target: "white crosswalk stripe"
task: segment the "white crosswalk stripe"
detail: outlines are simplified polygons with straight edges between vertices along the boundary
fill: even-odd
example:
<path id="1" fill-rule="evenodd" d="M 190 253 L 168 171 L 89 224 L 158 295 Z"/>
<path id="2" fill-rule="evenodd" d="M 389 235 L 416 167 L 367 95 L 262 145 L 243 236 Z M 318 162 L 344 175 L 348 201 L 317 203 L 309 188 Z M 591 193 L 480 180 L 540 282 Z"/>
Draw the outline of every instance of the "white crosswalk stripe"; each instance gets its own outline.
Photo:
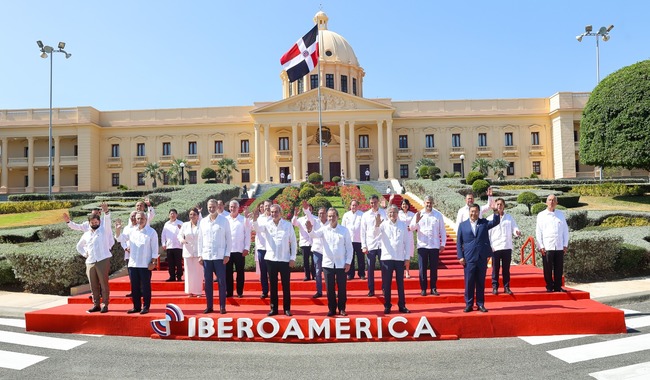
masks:
<path id="1" fill-rule="evenodd" d="M 616 368 L 598 372 L 588 374 L 598 380 L 619 380 L 623 379 L 630 380 L 645 380 L 650 378 L 650 362 L 646 362 L 633 365 Z"/>
<path id="2" fill-rule="evenodd" d="M 0 351 L 0 368 L 4 368 L 16 370 L 21 370 L 48 358 L 49 357 L 44 356 L 25 354 L 1 350 Z"/>
<path id="3" fill-rule="evenodd" d="M 618 355 L 646 350 L 650 350 L 650 333 L 636 336 L 595 343 L 581 345 L 548 351 L 548 353 L 568 363 L 573 363 Z"/>

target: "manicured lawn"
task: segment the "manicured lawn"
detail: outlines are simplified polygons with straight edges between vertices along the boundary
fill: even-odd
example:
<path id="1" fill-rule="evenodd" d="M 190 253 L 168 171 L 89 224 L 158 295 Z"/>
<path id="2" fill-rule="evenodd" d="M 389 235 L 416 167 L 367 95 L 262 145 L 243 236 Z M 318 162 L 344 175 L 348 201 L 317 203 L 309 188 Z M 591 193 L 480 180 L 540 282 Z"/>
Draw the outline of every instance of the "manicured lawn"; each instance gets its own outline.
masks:
<path id="1" fill-rule="evenodd" d="M 588 210 L 597 210 L 614 211 L 616 210 L 629 211 L 650 212 L 650 198 L 649 194 L 644 196 L 631 196 L 609 197 L 583 196 L 580 197 L 580 202 L 581 206 L 577 208 L 573 208 L 573 210 L 581 209 Z"/>
<path id="2" fill-rule="evenodd" d="M 62 214 L 69 211 L 66 209 L 60 209 L 58 210 L 52 210 L 13 214 L 6 214 L 0 215 L 0 228 L 31 226 L 44 225 L 58 223 L 63 221 Z"/>

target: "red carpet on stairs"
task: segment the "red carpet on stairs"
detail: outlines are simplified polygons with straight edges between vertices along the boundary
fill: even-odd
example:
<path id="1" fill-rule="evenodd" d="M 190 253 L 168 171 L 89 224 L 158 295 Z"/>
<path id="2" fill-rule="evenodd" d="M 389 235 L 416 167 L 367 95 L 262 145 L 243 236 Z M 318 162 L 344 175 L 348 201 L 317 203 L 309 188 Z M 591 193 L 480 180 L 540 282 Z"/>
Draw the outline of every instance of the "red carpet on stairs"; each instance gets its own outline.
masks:
<path id="1" fill-rule="evenodd" d="M 515 295 L 491 295 L 490 268 L 486 282 L 486 305 L 488 313 L 473 312 L 464 313 L 462 269 L 440 269 L 437 288 L 441 296 L 421 296 L 416 269 L 410 271 L 412 278 L 405 280 L 406 306 L 412 311 L 408 315 L 397 311 L 397 293 L 393 291 L 393 311 L 386 316 L 383 312 L 380 272 L 376 271 L 376 296 L 368 297 L 367 281 L 356 278 L 348 282 L 347 316 L 327 317 L 327 297 L 312 299 L 315 289 L 315 281 L 302 281 L 303 273 L 292 273 L 292 317 L 281 315 L 268 317 L 269 299 L 260 299 L 261 287 L 256 273 L 247 272 L 244 297 L 227 299 L 227 314 L 201 314 L 205 308 L 205 297 L 191 298 L 183 293 L 184 282 L 165 282 L 168 273 L 154 270 L 152 281 L 153 296 L 150 314 L 125 314 L 132 307 L 131 300 L 125 296 L 129 291 L 128 276 L 111 280 L 111 297 L 108 314 L 85 313 L 91 305 L 88 295 L 70 297 L 67 305 L 26 313 L 26 330 L 31 331 L 152 337 L 168 339 L 225 340 L 314 343 L 312 342 L 348 342 L 451 339 L 566 334 L 603 334 L 622 333 L 626 331 L 623 312 L 591 300 L 588 293 L 571 289 L 566 293 L 546 293 L 541 269 L 530 266 L 512 266 L 511 286 Z M 213 284 L 217 296 L 217 284 Z M 215 299 L 215 311 L 219 301 Z"/>

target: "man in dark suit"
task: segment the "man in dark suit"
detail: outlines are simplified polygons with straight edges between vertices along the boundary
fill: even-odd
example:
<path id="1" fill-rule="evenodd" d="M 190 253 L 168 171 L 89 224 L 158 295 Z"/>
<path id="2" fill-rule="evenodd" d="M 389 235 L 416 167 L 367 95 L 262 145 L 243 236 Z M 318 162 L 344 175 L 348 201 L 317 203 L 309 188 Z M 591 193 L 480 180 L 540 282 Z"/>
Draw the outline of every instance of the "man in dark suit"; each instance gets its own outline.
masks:
<path id="1" fill-rule="evenodd" d="M 464 312 L 472 312 L 476 293 L 476 304 L 479 311 L 484 312 L 488 311 L 484 306 L 484 292 L 487 267 L 487 262 L 492 253 L 488 231 L 500 223 L 499 213 L 495 213 L 492 220 L 488 220 L 484 218 L 479 218 L 480 212 L 480 207 L 476 204 L 472 204 L 469 210 L 470 218 L 459 224 L 457 234 L 457 256 L 461 265 L 464 267 L 465 289 L 465 299 L 466 305 Z"/>

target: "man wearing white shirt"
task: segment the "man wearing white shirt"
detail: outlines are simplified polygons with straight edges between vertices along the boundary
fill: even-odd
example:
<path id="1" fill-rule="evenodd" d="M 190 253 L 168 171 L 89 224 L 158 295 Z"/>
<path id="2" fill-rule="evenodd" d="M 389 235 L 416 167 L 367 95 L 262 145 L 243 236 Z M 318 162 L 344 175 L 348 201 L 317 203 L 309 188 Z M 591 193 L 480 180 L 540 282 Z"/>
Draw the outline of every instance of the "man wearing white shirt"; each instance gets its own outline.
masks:
<path id="1" fill-rule="evenodd" d="M 139 211 L 145 212 L 146 210 L 147 225 L 150 225 L 150 223 L 153 219 L 155 216 L 155 211 L 148 197 L 147 197 L 143 200 L 145 201 L 140 201 L 136 202 L 136 211 L 141 212 Z M 145 211 L 145 207 L 146 205 L 146 209 Z"/>
<path id="2" fill-rule="evenodd" d="M 229 211 L 226 210 L 224 202 L 221 200 L 217 200 L 217 212 L 218 214 L 223 216 L 226 217 L 229 215 Z"/>
<path id="3" fill-rule="evenodd" d="M 269 288 L 268 271 L 265 259 L 267 248 L 267 243 L 265 235 L 261 235 L 253 224 L 253 228 L 256 232 L 255 238 L 256 260 L 258 266 L 262 291 L 260 298 L 264 299 L 268 297 Z M 257 225 L 263 225 L 271 220 L 270 211 L 270 207 L 273 203 L 269 200 L 265 200 L 257 210 L 259 215 L 257 221 Z M 263 214 L 259 211 L 263 209 Z M 255 209 L 253 213 L 255 215 Z"/>
<path id="4" fill-rule="evenodd" d="M 177 281 L 182 281 L 183 270 L 182 263 L 182 245 L 178 238 L 178 233 L 183 223 L 177 219 L 177 209 L 170 209 L 169 214 L 169 219 L 164 226 L 161 235 L 161 243 L 163 250 L 166 250 L 169 276 L 166 282 Z"/>
<path id="5" fill-rule="evenodd" d="M 364 213 L 361 222 L 361 239 L 362 251 L 366 256 L 367 260 L 368 278 L 368 297 L 371 297 L 375 295 L 375 285 L 374 276 L 376 260 L 381 257 L 381 245 L 379 232 L 375 227 L 375 223 L 377 215 L 383 220 L 386 219 L 386 215 L 385 210 L 379 208 L 379 197 L 376 195 L 372 195 L 369 202 L 371 207 L 369 210 Z"/>
<path id="6" fill-rule="evenodd" d="M 225 266 L 229 261 L 232 244 L 231 231 L 228 221 L 225 217 L 217 213 L 217 201 L 211 198 L 207 203 L 209 216 L 201 220 L 199 224 L 199 230 L 197 246 L 200 257 L 199 261 L 203 264 L 204 270 L 204 280 L 206 299 L 206 308 L 203 313 L 213 313 L 213 274 L 216 274 L 218 280 L 220 312 L 222 314 L 226 314 L 226 294 L 227 290 L 226 281 L 226 271 Z"/>
<path id="7" fill-rule="evenodd" d="M 323 267 L 325 274 L 325 279 L 328 302 L 328 317 L 335 316 L 338 307 L 340 316 L 347 316 L 346 307 L 347 296 L 346 285 L 346 272 L 350 270 L 350 265 L 353 255 L 352 241 L 348 229 L 338 223 L 338 211 L 331 207 L 327 212 L 328 222 L 319 229 L 315 230 L 310 233 L 313 237 L 322 239 L 323 249 Z M 308 231 L 312 228 L 311 222 L 307 221 Z M 336 288 L 338 288 L 338 302 L 337 299 Z"/>
<path id="8" fill-rule="evenodd" d="M 266 253 L 264 258 L 267 266 L 270 284 L 270 311 L 267 316 L 273 316 L 278 314 L 278 274 L 280 274 L 282 283 L 283 295 L 283 307 L 285 316 L 292 316 L 290 309 L 291 305 L 290 284 L 290 269 L 295 266 L 297 244 L 295 234 L 293 227 L 289 221 L 282 219 L 281 214 L 281 209 L 279 205 L 273 203 L 270 207 L 271 220 L 264 224 L 258 224 L 258 216 L 259 212 L 256 209 L 253 214 L 253 227 L 259 235 L 264 235 L 266 240 Z"/>
<path id="9" fill-rule="evenodd" d="M 358 266 L 358 275 L 362 280 L 366 280 L 365 271 L 365 259 L 361 244 L 361 221 L 364 213 L 358 209 L 358 201 L 352 200 L 350 203 L 350 210 L 344 214 L 340 223 L 349 230 L 351 236 L 354 253 L 348 273 L 348 280 L 352 280 L 355 275 L 355 258 Z"/>
<path id="10" fill-rule="evenodd" d="M 227 297 L 232 297 L 234 293 L 234 273 L 236 270 L 237 276 L 236 284 L 237 298 L 243 298 L 245 275 L 245 257 L 248 255 L 250 247 L 251 229 L 249 222 L 244 216 L 239 213 L 239 202 L 232 200 L 229 204 L 230 213 L 226 218 L 230 224 L 232 243 L 230 258 L 226 267 L 226 275 Z"/>
<path id="11" fill-rule="evenodd" d="M 323 269 L 322 265 L 323 255 L 323 240 L 319 237 L 312 237 L 312 253 L 313 257 L 315 274 L 314 278 L 316 283 L 316 292 L 311 298 L 318 298 L 322 297 L 322 275 Z M 314 229 L 318 230 L 327 223 L 327 212 L 324 206 L 318 210 L 318 219 L 314 218 L 306 201 L 303 201 L 303 211 L 308 221 L 310 222 Z"/>
<path id="12" fill-rule="evenodd" d="M 158 235 L 156 231 L 150 227 L 146 215 L 144 211 L 137 211 L 136 216 L 137 228 L 131 230 L 128 237 L 128 249 L 130 253 L 130 257 L 128 265 L 133 307 L 126 313 L 130 314 L 134 313 L 147 314 L 151 303 L 151 269 L 156 262 L 159 256 L 158 251 Z"/>
<path id="13" fill-rule="evenodd" d="M 404 279 L 404 268 L 405 262 L 409 260 L 407 249 L 407 240 L 406 236 L 409 232 L 405 223 L 398 219 L 399 208 L 394 205 L 390 205 L 388 209 L 388 218 L 382 222 L 380 215 L 378 213 L 375 218 L 375 226 L 380 240 L 381 248 L 382 284 L 384 299 L 384 314 L 390 314 L 392 305 L 391 302 L 391 288 L 394 271 L 395 273 L 398 295 L 398 308 L 401 313 L 411 313 L 405 306 Z"/>
<path id="14" fill-rule="evenodd" d="M 444 250 L 446 242 L 446 233 L 444 219 L 441 213 L 433 208 L 433 197 L 429 195 L 425 197 L 425 209 L 419 211 L 411 221 L 411 231 L 417 231 L 418 262 L 419 266 L 419 279 L 422 296 L 426 296 L 428 288 L 431 295 L 439 295 L 437 288 L 437 284 L 439 257 Z M 427 287 L 427 270 L 429 270 L 430 288 Z"/>
<path id="15" fill-rule="evenodd" d="M 316 278 L 312 250 L 312 240 L 306 228 L 307 216 L 299 217 L 298 216 L 300 208 L 296 206 L 292 220 L 292 225 L 298 228 L 300 237 L 298 243 L 302 253 L 303 257 L 304 276 L 303 281 L 308 281 Z M 302 207 L 306 205 L 311 212 L 312 206 L 305 202 Z"/>
<path id="16" fill-rule="evenodd" d="M 474 194 L 470 192 L 466 196 L 466 205 L 462 207 L 458 210 L 456 221 L 456 228 L 464 221 L 469 219 L 470 214 L 469 212 L 470 206 L 474 205 Z M 493 201 L 492 196 L 493 194 L 491 186 L 490 188 L 489 186 L 487 191 L 488 199 L 486 205 L 480 207 L 479 214 L 479 218 L 485 213 L 489 211 L 493 207 L 492 204 Z"/>
<path id="17" fill-rule="evenodd" d="M 541 252 L 543 260 L 543 268 L 547 292 L 567 292 L 562 287 L 563 266 L 564 256 L 567 252 L 569 237 L 568 226 L 564 215 L 562 211 L 556 210 L 557 204 L 557 200 L 556 196 L 552 194 L 548 196 L 546 201 L 547 209 L 537 214 L 536 235 L 537 245 Z"/>
<path id="18" fill-rule="evenodd" d="M 84 233 L 76 246 L 77 250 L 82 256 L 86 258 L 86 273 L 89 280 L 93 302 L 93 307 L 87 311 L 88 313 L 99 312 L 104 313 L 108 312 L 108 308 L 110 293 L 109 284 L 110 260 L 112 255 L 111 250 L 114 243 L 114 239 L 111 227 L 111 221 L 106 202 L 102 202 L 102 207 L 104 215 L 103 220 L 96 214 L 91 214 L 88 218 L 89 230 Z M 100 299 L 103 299 L 104 305 L 100 307 Z"/>
<path id="19" fill-rule="evenodd" d="M 86 232 L 90 230 L 91 229 L 90 224 L 88 220 L 80 224 L 73 222 L 70 217 L 69 214 L 65 213 L 64 212 L 63 217 L 64 221 L 70 229 L 78 231 Z M 99 208 L 93 208 L 91 211 L 90 215 L 100 215 L 101 213 L 101 209 Z"/>
<path id="20" fill-rule="evenodd" d="M 500 217 L 500 224 L 489 230 L 489 234 L 492 251 L 492 291 L 496 296 L 498 293 L 500 268 L 503 267 L 503 279 L 504 293 L 511 295 L 513 294 L 510 288 L 510 266 L 512 255 L 512 236 L 519 237 L 521 233 L 515 221 L 511 215 L 505 213 L 505 200 L 499 197 L 496 201 L 497 212 Z M 494 215 L 490 215 L 487 219 L 492 220 Z"/>

